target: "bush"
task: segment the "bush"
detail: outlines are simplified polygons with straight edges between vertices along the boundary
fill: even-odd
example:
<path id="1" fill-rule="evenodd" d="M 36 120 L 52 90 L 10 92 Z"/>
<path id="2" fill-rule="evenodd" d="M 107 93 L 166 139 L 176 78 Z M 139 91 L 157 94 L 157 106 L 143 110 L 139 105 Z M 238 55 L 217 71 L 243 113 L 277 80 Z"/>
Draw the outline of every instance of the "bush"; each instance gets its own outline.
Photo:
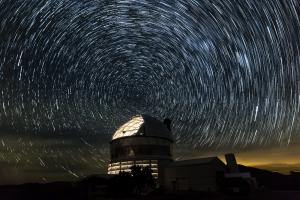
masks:
<path id="1" fill-rule="evenodd" d="M 152 175 L 152 171 L 150 167 L 146 167 L 138 166 L 135 165 L 130 168 L 132 170 L 129 172 L 124 172 L 122 171 L 117 175 L 110 179 L 108 190 L 109 194 L 113 196 L 122 196 L 137 195 L 141 195 L 142 193 L 146 193 L 150 190 L 155 188 L 155 181 Z"/>

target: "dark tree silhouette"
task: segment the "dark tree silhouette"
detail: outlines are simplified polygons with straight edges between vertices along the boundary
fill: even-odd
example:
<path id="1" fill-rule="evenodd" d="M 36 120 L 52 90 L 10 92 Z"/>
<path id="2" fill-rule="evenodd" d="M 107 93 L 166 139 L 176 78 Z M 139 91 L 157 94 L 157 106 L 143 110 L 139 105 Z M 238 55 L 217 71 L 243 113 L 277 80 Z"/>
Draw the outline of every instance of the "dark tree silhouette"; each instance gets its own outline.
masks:
<path id="1" fill-rule="evenodd" d="M 144 192 L 145 192 L 149 191 L 155 188 L 155 181 L 152 175 L 152 171 L 150 167 L 144 167 L 135 165 L 130 168 L 131 172 L 121 172 L 110 180 L 109 187 L 109 193 L 114 196 L 127 196 L 132 194 L 136 195 L 140 195 Z"/>
<path id="2" fill-rule="evenodd" d="M 133 180 L 131 174 L 128 172 L 124 172 L 122 170 L 119 174 L 110 179 L 110 181 L 108 187 L 108 191 L 110 195 L 115 196 L 127 196 L 132 194 L 133 186 Z"/>
<path id="3" fill-rule="evenodd" d="M 141 194 L 143 190 L 155 189 L 155 183 L 154 179 L 152 175 L 152 171 L 150 167 L 149 166 L 143 167 L 134 165 L 130 168 L 131 170 L 131 174 L 133 179 L 134 187 L 134 193 L 139 195 L 140 194 Z"/>

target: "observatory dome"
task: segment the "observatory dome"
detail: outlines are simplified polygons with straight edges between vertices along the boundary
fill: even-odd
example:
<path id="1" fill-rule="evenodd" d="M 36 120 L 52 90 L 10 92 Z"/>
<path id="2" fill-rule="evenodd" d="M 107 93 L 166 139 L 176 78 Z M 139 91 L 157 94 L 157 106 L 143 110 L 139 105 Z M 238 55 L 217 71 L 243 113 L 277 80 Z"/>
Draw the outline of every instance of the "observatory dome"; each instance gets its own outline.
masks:
<path id="1" fill-rule="evenodd" d="M 130 120 L 121 126 L 115 133 L 112 138 L 112 140 L 114 140 L 126 137 L 136 136 L 157 137 L 167 139 L 171 141 L 173 140 L 171 131 L 167 128 L 166 124 L 165 124 L 153 117 L 146 115 L 139 115 L 134 117 Z"/>
<path id="2" fill-rule="evenodd" d="M 173 142 L 171 130 L 170 126 L 172 120 L 166 119 L 162 122 L 150 116 L 144 115 L 139 115 L 132 118 L 127 122 L 120 127 L 114 134 L 110 143 L 110 150 L 111 160 L 108 166 L 108 174 L 117 174 L 121 171 L 130 171 L 130 167 L 134 165 L 147 166 L 151 168 L 153 176 L 156 178 L 159 176 L 161 166 L 172 161 L 172 146 Z"/>

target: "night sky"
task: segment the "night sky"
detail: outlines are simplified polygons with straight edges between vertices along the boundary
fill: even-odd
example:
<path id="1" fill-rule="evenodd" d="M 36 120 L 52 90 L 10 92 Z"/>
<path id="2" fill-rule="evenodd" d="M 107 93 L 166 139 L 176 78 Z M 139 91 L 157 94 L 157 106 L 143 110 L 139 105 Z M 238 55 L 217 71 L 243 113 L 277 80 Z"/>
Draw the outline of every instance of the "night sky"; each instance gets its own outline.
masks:
<path id="1" fill-rule="evenodd" d="M 114 131 L 133 116 L 140 114 L 147 114 L 162 120 L 169 117 L 172 121 L 172 129 L 176 143 L 175 158 L 183 158 L 197 156 L 218 155 L 229 151 L 238 153 L 238 161 L 248 164 L 284 163 L 297 165 L 300 161 L 300 122 L 300 6 L 298 0 L 275 1 L 257 0 L 230 1 L 226 0 L 167 0 L 163 1 L 145 0 L 0 0 L 0 184 L 33 181 L 44 182 L 56 180 L 71 180 L 95 173 L 104 173 L 109 159 L 108 143 Z"/>

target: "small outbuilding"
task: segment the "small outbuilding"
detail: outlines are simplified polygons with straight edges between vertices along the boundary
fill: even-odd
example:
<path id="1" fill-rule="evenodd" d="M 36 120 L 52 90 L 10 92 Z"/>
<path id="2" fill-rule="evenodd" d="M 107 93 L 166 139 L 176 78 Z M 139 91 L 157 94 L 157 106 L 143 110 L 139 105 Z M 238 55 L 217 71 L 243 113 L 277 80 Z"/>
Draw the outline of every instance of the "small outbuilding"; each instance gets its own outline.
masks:
<path id="1" fill-rule="evenodd" d="M 218 179 L 220 175 L 224 174 L 226 170 L 226 166 L 219 158 L 215 157 L 210 157 L 206 158 L 187 160 L 175 161 L 166 166 L 165 167 L 163 172 L 164 176 L 163 185 L 167 190 L 174 191 L 217 191 L 218 189 L 217 179 Z"/>

